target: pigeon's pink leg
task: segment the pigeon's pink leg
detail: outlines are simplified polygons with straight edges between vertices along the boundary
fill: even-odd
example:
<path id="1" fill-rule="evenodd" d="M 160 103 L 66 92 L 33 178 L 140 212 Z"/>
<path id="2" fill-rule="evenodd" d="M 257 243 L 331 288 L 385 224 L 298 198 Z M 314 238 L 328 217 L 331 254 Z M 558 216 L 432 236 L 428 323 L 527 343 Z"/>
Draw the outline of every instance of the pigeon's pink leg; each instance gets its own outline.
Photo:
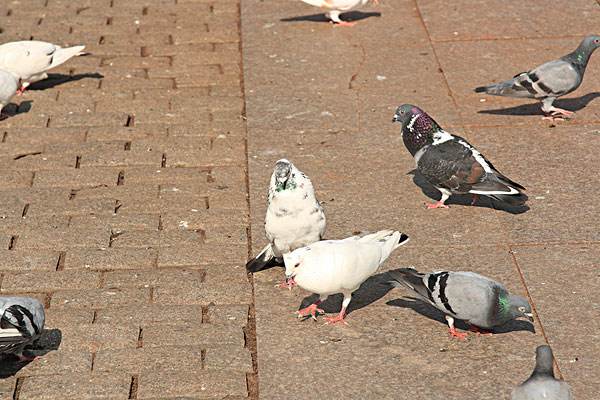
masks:
<path id="1" fill-rule="evenodd" d="M 16 92 L 16 94 L 20 96 L 21 95 L 23 94 L 26 89 L 26 86 L 22 85 L 21 86 Z"/>
<path id="2" fill-rule="evenodd" d="M 316 315 L 317 313 L 324 314 L 324 310 L 320 309 L 317 307 L 321 302 L 320 298 L 319 300 L 305 308 L 301 309 L 296 312 L 298 314 L 298 318 L 300 318 L 305 317 L 310 315 L 312 318 L 316 320 Z"/>
<path id="3" fill-rule="evenodd" d="M 572 118 L 575 113 L 573 112 L 552 106 L 545 110 L 543 111 L 550 115 L 545 116 L 541 119 L 545 120 L 568 119 Z"/>
<path id="4" fill-rule="evenodd" d="M 455 337 L 459 339 L 460 340 L 464 340 L 467 338 L 468 334 L 457 331 L 456 328 L 452 327 L 449 328 L 449 333 L 451 337 Z"/>
<path id="5" fill-rule="evenodd" d="M 487 330 L 473 325 L 469 325 L 469 330 L 477 334 L 477 336 L 481 335 L 488 336 L 492 336 L 493 334 L 494 333 L 490 330 Z"/>
<path id="6" fill-rule="evenodd" d="M 443 201 L 440 200 L 435 203 L 430 204 L 426 204 L 426 208 L 429 209 L 443 208 L 447 209 L 450 207 L 446 205 L 445 205 Z"/>
<path id="7" fill-rule="evenodd" d="M 287 288 L 291 291 L 293 287 L 297 285 L 294 279 L 292 278 L 288 279 L 285 280 L 285 281 L 281 283 L 276 285 L 275 287 L 282 288 Z"/>
<path id="8" fill-rule="evenodd" d="M 348 325 L 348 323 L 344 320 L 346 313 L 346 307 L 342 307 L 342 308 L 338 315 L 334 317 L 325 317 L 326 323 L 327 324 L 344 323 L 342 324 Z"/>

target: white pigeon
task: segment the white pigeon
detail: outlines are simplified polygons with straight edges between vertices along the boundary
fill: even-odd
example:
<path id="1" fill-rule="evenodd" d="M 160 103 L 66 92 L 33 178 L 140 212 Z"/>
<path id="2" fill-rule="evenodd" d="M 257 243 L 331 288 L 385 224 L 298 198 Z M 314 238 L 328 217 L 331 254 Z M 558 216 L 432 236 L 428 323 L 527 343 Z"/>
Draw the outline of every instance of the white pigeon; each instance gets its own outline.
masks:
<path id="1" fill-rule="evenodd" d="M 388 229 L 364 236 L 354 236 L 341 240 L 328 240 L 317 242 L 284 255 L 287 279 L 292 279 L 303 289 L 319 294 L 319 300 L 305 308 L 298 311 L 299 317 L 311 316 L 316 319 L 316 313 L 324 313 L 317 306 L 330 295 L 342 292 L 344 297 L 341 310 L 337 316 L 326 318 L 327 323 L 345 322 L 346 310 L 351 300 L 351 294 L 358 289 L 361 284 L 377 271 L 383 263 L 395 249 L 409 241 L 408 235 Z"/>
<path id="2" fill-rule="evenodd" d="M 0 45 L 0 68 L 13 73 L 21 80 L 21 86 L 17 93 L 22 93 L 30 84 L 47 78 L 48 76 L 46 72 L 62 64 L 73 57 L 85 54 L 83 45 L 64 48 L 47 42 L 39 41 L 19 41 L 15 42 L 11 42 Z"/>
<path id="3" fill-rule="evenodd" d="M 0 297 L 0 355 L 5 354 L 13 354 L 17 356 L 20 361 L 31 361 L 33 358 L 23 355 L 23 351 L 26 346 L 34 342 L 40 335 L 44 325 L 45 317 L 43 305 L 36 299 L 25 297 Z"/>
<path id="4" fill-rule="evenodd" d="M 341 26 L 352 26 L 356 23 L 343 21 L 339 17 L 342 12 L 348 12 L 366 4 L 370 1 L 368 0 L 301 0 L 304 2 L 311 5 L 322 8 L 327 10 L 325 14 L 332 22 Z M 378 4 L 378 0 L 373 0 L 375 4 Z"/>
<path id="5" fill-rule="evenodd" d="M 0 69 L 0 117 L 3 108 L 10 103 L 10 101 L 17 91 L 18 87 L 18 79 L 13 73 Z"/>
<path id="6" fill-rule="evenodd" d="M 324 212 L 315 195 L 313 185 L 309 178 L 289 161 L 285 159 L 277 160 L 271 177 L 268 194 L 268 205 L 265 218 L 265 230 L 269 244 L 254 258 L 248 261 L 246 267 L 249 272 L 256 272 L 277 265 L 283 265 L 282 255 L 322 239 L 326 226 L 326 220 Z M 289 285 L 284 286 L 293 285 L 293 281 L 289 281 Z"/>

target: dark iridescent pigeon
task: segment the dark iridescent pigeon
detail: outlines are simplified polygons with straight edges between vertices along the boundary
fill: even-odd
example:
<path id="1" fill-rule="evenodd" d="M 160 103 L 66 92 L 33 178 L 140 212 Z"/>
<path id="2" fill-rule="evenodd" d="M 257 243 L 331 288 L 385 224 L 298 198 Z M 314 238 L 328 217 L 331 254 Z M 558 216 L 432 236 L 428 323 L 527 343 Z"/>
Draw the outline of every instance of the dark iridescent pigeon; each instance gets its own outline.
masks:
<path id="1" fill-rule="evenodd" d="M 534 98 L 542 100 L 542 111 L 548 115 L 544 118 L 551 119 L 555 117 L 570 117 L 575 113 L 552 106 L 553 102 L 560 97 L 576 90 L 581 84 L 590 56 L 600 45 L 600 36 L 588 36 L 583 40 L 575 51 L 559 59 L 545 63 L 530 71 L 517 74 L 513 79 L 490 85 L 476 88 L 475 92 L 484 92 L 491 95 L 524 98 Z"/>
<path id="2" fill-rule="evenodd" d="M 565 382 L 555 378 L 553 370 L 553 354 L 551 348 L 545 344 L 536 348 L 536 365 L 534 371 L 528 379 L 512 391 L 512 400 L 572 400 L 573 397 L 570 386 Z"/>
<path id="3" fill-rule="evenodd" d="M 489 197 L 512 206 L 522 206 L 528 197 L 520 191 L 526 189 L 502 174 L 480 153 L 462 137 L 452 135 L 441 128 L 427 113 L 415 106 L 407 104 L 398 107 L 392 121 L 402 123 L 402 135 L 405 146 L 414 158 L 419 172 L 434 186 L 442 193 L 441 200 L 436 203 L 427 205 L 427 208 L 448 208 L 445 202 L 451 194 L 464 194 L 481 195 Z"/>
<path id="4" fill-rule="evenodd" d="M 45 316 L 42 304 L 36 299 L 24 297 L 0 297 L 0 355 L 5 354 L 15 354 L 22 361 L 33 359 L 23 355 L 24 348 L 35 341 L 41 333 L 44 325 Z"/>
<path id="5" fill-rule="evenodd" d="M 454 317 L 463 320 L 472 326 L 476 332 L 482 332 L 479 328 L 490 329 L 504 324 L 518 317 L 525 317 L 533 322 L 533 317 L 530 306 L 526 299 L 520 296 L 510 294 L 502 284 L 478 274 L 471 272 L 453 272 L 443 271 L 423 274 L 411 268 L 404 268 L 387 272 L 393 280 L 389 282 L 392 286 L 409 288 L 422 299 L 446 314 L 450 335 L 463 340 L 468 334 L 456 331 L 454 324 Z"/>

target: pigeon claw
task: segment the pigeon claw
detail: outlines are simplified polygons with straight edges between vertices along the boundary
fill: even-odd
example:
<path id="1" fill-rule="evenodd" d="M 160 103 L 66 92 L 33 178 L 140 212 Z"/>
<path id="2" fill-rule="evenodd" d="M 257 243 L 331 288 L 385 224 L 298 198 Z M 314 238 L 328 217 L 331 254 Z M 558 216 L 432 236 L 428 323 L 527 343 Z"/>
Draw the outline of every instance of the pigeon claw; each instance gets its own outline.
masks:
<path id="1" fill-rule="evenodd" d="M 286 279 L 286 280 L 274 286 L 277 288 L 286 288 L 290 290 L 292 290 L 293 287 L 297 285 L 293 278 Z"/>
<path id="2" fill-rule="evenodd" d="M 345 309 L 342 309 L 339 314 L 334 317 L 325 317 L 325 324 L 328 325 L 332 325 L 338 323 L 343 323 L 344 325 L 348 325 L 344 318 L 345 318 Z"/>
<path id="3" fill-rule="evenodd" d="M 428 209 L 432 209 L 443 208 L 447 209 L 450 207 L 446 205 L 441 201 L 437 201 L 436 203 L 428 204 L 426 204 L 426 208 Z"/>
<path id="4" fill-rule="evenodd" d="M 468 333 L 465 333 L 457 331 L 454 327 L 450 328 L 449 329 L 449 333 L 451 337 L 454 337 L 460 340 L 464 340 L 468 337 Z"/>
<path id="5" fill-rule="evenodd" d="M 298 318 L 309 317 L 309 315 L 312 319 L 316 320 L 317 315 L 319 314 L 323 314 L 325 313 L 323 309 L 318 308 L 316 303 L 312 304 L 305 308 L 299 310 L 295 313 L 298 315 Z"/>

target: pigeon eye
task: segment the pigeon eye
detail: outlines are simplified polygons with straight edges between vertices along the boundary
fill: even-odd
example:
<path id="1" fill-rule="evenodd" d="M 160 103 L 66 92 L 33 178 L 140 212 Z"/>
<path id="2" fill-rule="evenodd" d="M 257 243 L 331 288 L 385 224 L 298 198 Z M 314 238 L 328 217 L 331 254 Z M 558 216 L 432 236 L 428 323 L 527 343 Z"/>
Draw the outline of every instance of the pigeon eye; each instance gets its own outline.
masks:
<path id="1" fill-rule="evenodd" d="M 594 43 L 599 43 L 600 42 L 597 38 L 596 40 L 595 38 Z"/>
<path id="2" fill-rule="evenodd" d="M 299 262 L 295 264 L 294 267 L 295 268 L 297 268 L 300 264 L 300 262 Z"/>
<path id="3" fill-rule="evenodd" d="M 525 308 L 523 307 L 519 307 L 519 309 L 517 309 L 521 312 L 524 312 L 525 310 Z"/>

